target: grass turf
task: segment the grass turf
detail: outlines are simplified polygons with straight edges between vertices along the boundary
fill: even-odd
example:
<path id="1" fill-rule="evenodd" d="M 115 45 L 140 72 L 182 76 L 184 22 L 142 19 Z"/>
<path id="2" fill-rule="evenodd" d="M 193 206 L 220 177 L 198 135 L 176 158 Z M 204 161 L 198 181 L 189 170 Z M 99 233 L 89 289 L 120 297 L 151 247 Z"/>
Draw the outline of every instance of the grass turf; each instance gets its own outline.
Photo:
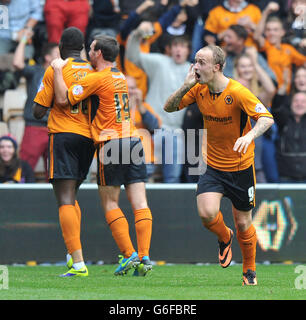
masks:
<path id="1" fill-rule="evenodd" d="M 113 273 L 116 267 L 115 265 L 89 266 L 89 277 L 62 278 L 58 275 L 66 271 L 66 267 L 50 266 L 36 266 L 32 267 L 8 266 L 9 276 L 9 288 L 0 290 L 0 300 L 92 300 L 218 300 L 306 300 L 306 289 L 299 290 L 295 288 L 295 280 L 298 275 L 295 271 L 296 265 L 257 265 L 257 271 L 258 287 L 242 287 L 241 265 L 234 265 L 224 269 L 217 265 L 200 266 L 187 264 L 176 265 L 154 266 L 153 271 L 145 277 L 133 277 L 130 270 L 128 275 L 115 277 Z"/>

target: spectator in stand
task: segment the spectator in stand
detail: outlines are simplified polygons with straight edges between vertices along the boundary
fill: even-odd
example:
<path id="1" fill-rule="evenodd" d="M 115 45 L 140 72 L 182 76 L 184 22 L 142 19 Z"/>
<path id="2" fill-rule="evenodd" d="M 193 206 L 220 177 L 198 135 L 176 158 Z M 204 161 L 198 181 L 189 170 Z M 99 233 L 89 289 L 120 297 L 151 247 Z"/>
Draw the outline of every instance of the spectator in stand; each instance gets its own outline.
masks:
<path id="1" fill-rule="evenodd" d="M 291 4 L 293 0 L 275 0 L 280 6 L 280 11 L 279 9 L 278 16 L 283 19 L 284 19 L 288 16 L 288 12 Z M 249 0 L 248 2 L 253 4 L 259 7 L 260 10 L 263 11 L 271 0 Z"/>
<path id="2" fill-rule="evenodd" d="M 0 183 L 34 183 L 35 179 L 33 171 L 30 165 L 26 161 L 19 159 L 17 152 L 18 147 L 16 140 L 11 136 L 8 135 L 0 137 Z"/>
<path id="3" fill-rule="evenodd" d="M 279 144 L 279 140 L 277 122 L 266 132 L 263 138 L 263 159 L 262 157 L 266 177 L 268 182 L 273 183 L 278 183 L 280 178 L 279 177 L 278 166 L 276 160 L 276 144 Z M 286 92 L 287 82 L 288 80 L 284 82 L 282 86 L 278 90 L 278 94 L 275 96 L 273 104 L 274 106 L 281 101 L 281 105 L 289 107 L 291 102 L 290 97 L 291 96 L 298 92 L 302 92 L 306 93 L 306 69 L 303 65 L 297 69 L 293 80 L 293 84 L 290 96 Z M 286 68 L 284 71 L 284 79 L 289 79 L 289 72 Z M 285 112 L 281 111 L 280 114 L 285 114 Z M 276 113 L 277 112 L 277 106 L 276 108 Z"/>
<path id="4" fill-rule="evenodd" d="M 47 127 L 48 113 L 42 119 L 38 120 L 34 117 L 32 111 L 33 101 L 38 90 L 40 90 L 43 77 L 46 69 L 51 63 L 53 59 L 60 57 L 58 44 L 54 43 L 46 43 L 42 49 L 42 58 L 43 60 L 41 64 L 29 65 L 25 63 L 25 55 L 24 57 L 26 38 L 24 41 L 20 41 L 15 52 L 13 62 L 15 68 L 20 71 L 22 75 L 26 78 L 27 94 L 27 99 L 25 104 L 24 113 L 25 127 L 23 137 L 20 148 L 20 158 L 28 162 L 34 171 L 40 157 L 43 156 L 45 171 L 47 180 L 47 165 L 48 143 L 48 131 Z M 31 37 L 31 33 L 25 33 L 25 37 L 28 34 L 29 39 Z"/>
<path id="5" fill-rule="evenodd" d="M 178 12 L 174 10 L 173 14 L 175 18 L 171 24 L 167 28 L 163 29 L 163 33 L 159 39 L 158 39 L 160 50 L 163 53 L 169 54 L 169 45 L 171 37 L 184 35 L 192 39 L 193 31 L 195 23 L 199 14 L 199 0 L 183 0 L 179 2 L 180 9 Z"/>
<path id="6" fill-rule="evenodd" d="M 278 130 L 277 125 L 275 122 L 272 127 L 263 135 L 262 144 L 262 156 L 261 158 L 264 172 L 267 183 L 278 183 L 279 181 L 279 175 L 277 163 L 276 158 L 276 141 L 278 137 Z"/>
<path id="7" fill-rule="evenodd" d="M 184 130 L 185 142 L 185 160 L 183 166 L 182 182 L 187 183 L 197 183 L 199 178 L 199 172 L 195 169 L 199 168 L 200 162 L 198 157 L 202 157 L 202 138 L 200 133 L 203 128 L 203 116 L 200 111 L 197 104 L 195 103 L 188 107 L 185 113 L 183 120 L 182 129 Z M 192 130 L 189 135 L 188 134 L 188 130 Z"/>
<path id="8" fill-rule="evenodd" d="M 255 45 L 253 38 L 253 33 L 255 30 L 257 25 L 261 18 L 261 11 L 256 5 L 250 4 L 246 1 L 242 0 L 225 0 L 222 5 L 217 6 L 210 11 L 205 23 L 204 28 L 204 39 L 207 44 L 218 44 L 222 43 L 226 31 L 231 25 L 236 24 L 242 25 L 247 30 L 248 34 L 246 41 L 246 45 Z"/>
<path id="9" fill-rule="evenodd" d="M 66 1 L 58 0 L 46 0 L 44 8 L 45 20 L 47 28 L 48 37 L 48 41 L 51 42 L 59 43 L 63 30 L 68 27 L 76 27 L 82 31 L 84 35 L 88 24 L 90 8 L 89 0 L 70 0 Z"/>
<path id="10" fill-rule="evenodd" d="M 133 29 L 137 27 L 141 20 L 141 16 L 154 6 L 154 1 L 146 0 L 137 7 L 135 11 L 131 11 L 127 19 L 125 20 L 120 29 L 120 33 L 118 34 L 117 39 L 120 45 L 120 51 L 117 57 L 116 62 L 117 66 L 122 72 L 135 78 L 137 86 L 142 92 L 144 98 L 146 97 L 147 91 L 147 77 L 144 71 L 139 68 L 134 64 L 126 58 L 125 49 L 128 36 Z M 151 35 L 147 35 L 141 42 L 141 51 L 145 53 L 150 52 L 150 48 L 152 43 L 160 36 L 162 31 L 159 23 L 153 24 L 154 31 Z"/>
<path id="11" fill-rule="evenodd" d="M 115 1 L 109 0 L 93 0 L 92 7 L 92 15 L 89 22 L 87 29 L 87 33 L 88 37 L 87 42 L 87 47 L 88 49 L 97 34 L 105 34 L 114 37 L 116 37 L 118 33 L 121 20 L 120 8 L 117 7 Z"/>
<path id="12" fill-rule="evenodd" d="M 284 42 L 289 43 L 295 47 L 300 53 L 306 54 L 306 29 L 305 25 L 306 5 L 306 0 L 292 0 L 291 4 L 289 8 L 289 13 L 287 18 L 285 22 L 285 29 L 286 33 L 284 37 Z M 281 11 L 281 6 L 280 9 Z"/>
<path id="13" fill-rule="evenodd" d="M 160 118 L 151 106 L 143 100 L 142 92 L 137 86 L 136 81 L 132 76 L 127 76 L 126 79 L 127 79 L 129 98 L 129 103 L 130 115 L 131 119 L 134 123 L 137 130 L 139 134 L 142 138 L 142 142 L 145 155 L 145 159 L 147 167 L 147 172 L 149 180 L 153 181 L 152 177 L 155 171 L 155 164 L 156 159 L 154 153 L 154 146 L 152 137 L 154 133 L 154 130 L 161 128 L 161 122 Z"/>
<path id="14" fill-rule="evenodd" d="M 170 35 L 174 36 L 179 35 L 187 35 L 191 38 L 194 25 L 196 19 L 198 15 L 199 4 L 199 0 L 184 0 L 180 2 L 180 6 L 182 7 L 179 13 L 174 20 L 171 25 L 167 27 L 167 31 Z"/>
<path id="15" fill-rule="evenodd" d="M 158 53 L 142 53 L 140 49 L 140 44 L 142 40 L 148 33 L 152 32 L 152 25 L 143 22 L 137 29 L 132 32 L 128 40 L 126 54 L 128 59 L 141 69 L 147 74 L 149 83 L 148 92 L 146 100 L 160 117 L 162 122 L 162 129 L 154 134 L 154 145 L 162 165 L 162 169 L 163 181 L 167 183 L 179 183 L 182 171 L 184 139 L 181 128 L 184 116 L 184 112 L 173 115 L 164 112 L 163 107 L 169 95 L 183 84 L 185 77 L 189 70 L 190 64 L 187 60 L 190 53 L 190 42 L 182 36 L 174 37 L 171 42 L 170 47 L 171 56 Z M 166 156 L 165 147 L 168 147 Z M 172 144 L 170 149 L 169 147 L 170 142 Z"/>
<path id="16" fill-rule="evenodd" d="M 241 55 L 236 59 L 234 75 L 234 79 L 241 83 L 247 88 L 268 108 L 270 107 L 273 98 L 275 94 L 276 89 L 271 79 L 264 69 L 258 64 L 257 51 L 256 47 L 249 47 L 244 54 Z M 256 181 L 259 183 L 267 183 L 262 157 L 266 156 L 263 152 L 263 138 L 262 136 L 255 140 L 255 146 L 256 150 L 255 155 L 255 159 Z M 271 168 L 276 162 L 272 162 L 267 169 Z M 256 124 L 251 121 L 252 125 Z"/>
<path id="17" fill-rule="evenodd" d="M 129 14 L 128 18 L 122 25 L 117 39 L 120 45 L 120 53 L 116 60 L 118 68 L 124 73 L 129 75 L 135 78 L 137 83 L 137 87 L 141 89 L 143 93 L 143 97 L 146 98 L 148 87 L 147 80 L 147 76 L 144 71 L 128 59 L 125 54 L 125 48 L 127 39 L 130 33 L 139 26 L 140 23 L 146 23 L 150 33 L 144 36 L 140 44 L 140 50 L 144 53 L 149 53 L 151 50 L 152 44 L 156 42 L 158 38 L 162 35 L 175 19 L 182 9 L 186 4 L 188 0 L 184 0 L 181 5 L 175 5 L 170 9 L 166 11 L 158 18 L 157 14 L 162 11 L 164 11 L 155 6 L 154 0 L 145 0 L 142 4 Z M 164 8 L 169 1 L 165 0 L 161 2 Z"/>
<path id="18" fill-rule="evenodd" d="M 245 52 L 239 56 L 236 60 L 234 74 L 234 79 L 241 83 L 246 87 L 268 108 L 270 107 L 273 98 L 275 94 L 276 89 L 271 79 L 266 71 L 262 68 L 258 62 L 258 53 L 256 47 L 248 47 Z"/>
<path id="19" fill-rule="evenodd" d="M 286 99 L 284 99 L 283 91 L 275 96 L 272 106 L 272 113 L 277 124 L 279 132 L 279 137 L 276 144 L 278 168 L 280 177 L 280 182 L 295 183 L 306 183 L 306 92 L 298 92 L 294 94 L 290 103 L 288 104 Z"/>
<path id="20" fill-rule="evenodd" d="M 0 49 L 0 55 L 2 55 L 14 52 L 18 44 L 23 38 L 24 34 L 28 31 L 32 31 L 38 21 L 42 19 L 42 8 L 39 0 L 0 0 L 0 5 L 7 5 L 8 9 L 9 19 L 9 28 L 0 28 L 0 40 L 1 44 Z M 34 53 L 34 49 L 31 43 L 31 38 L 28 38 L 27 44 L 25 52 L 25 56 L 29 59 L 33 57 Z"/>
<path id="21" fill-rule="evenodd" d="M 233 77 L 234 66 L 236 58 L 247 51 L 249 47 L 246 46 L 247 32 L 243 26 L 239 25 L 231 25 L 225 33 L 224 36 L 224 49 L 226 52 L 226 64 L 224 70 L 224 74 L 228 77 Z M 257 61 L 261 68 L 265 70 L 268 74 L 271 79 L 276 82 L 276 77 L 265 59 L 261 54 L 257 54 Z"/>
<path id="22" fill-rule="evenodd" d="M 290 44 L 282 43 L 282 39 L 285 35 L 285 31 L 281 19 L 275 16 L 269 17 L 270 14 L 279 10 L 279 5 L 275 2 L 270 2 L 263 12 L 262 17 L 258 25 L 254 34 L 254 38 L 258 43 L 260 51 L 265 52 L 269 66 L 270 66 L 276 75 L 279 88 L 282 86 L 285 81 L 284 76 L 284 71 L 289 69 L 288 75 L 289 79 L 288 80 L 287 93 L 289 93 L 291 89 L 292 69 L 292 65 L 300 66 L 306 63 L 306 57 L 300 53 Z"/>
<path id="23" fill-rule="evenodd" d="M 112 0 L 116 5 L 116 6 L 120 12 L 123 19 L 126 19 L 131 12 L 136 10 L 136 8 L 140 6 L 145 0 L 132 0 L 134 1 L 128 0 Z"/>
<path id="24" fill-rule="evenodd" d="M 204 47 L 204 24 L 210 11 L 215 7 L 219 5 L 222 5 L 223 1 L 224 0 L 209 0 L 211 1 L 203 0 L 199 0 L 199 7 L 198 5 L 199 10 L 198 14 L 199 14 L 194 26 L 193 30 L 192 41 L 192 47 L 191 60 L 193 60 L 197 51 Z"/>
<path id="25" fill-rule="evenodd" d="M 293 91 L 296 92 L 306 92 L 306 68 L 305 66 L 301 66 L 296 70 L 293 82 Z"/>

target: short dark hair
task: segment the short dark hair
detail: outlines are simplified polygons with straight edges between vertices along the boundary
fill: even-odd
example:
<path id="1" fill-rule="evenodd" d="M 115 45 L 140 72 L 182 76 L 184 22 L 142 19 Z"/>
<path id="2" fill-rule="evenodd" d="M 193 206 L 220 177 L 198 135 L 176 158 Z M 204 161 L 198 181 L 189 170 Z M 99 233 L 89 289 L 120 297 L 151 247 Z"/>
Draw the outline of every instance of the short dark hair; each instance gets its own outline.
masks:
<path id="1" fill-rule="evenodd" d="M 57 47 L 58 47 L 58 44 L 54 42 L 48 42 L 44 44 L 41 51 L 41 57 L 44 62 L 45 60 L 45 56 L 49 54 L 51 54 L 52 50 Z"/>
<path id="2" fill-rule="evenodd" d="M 119 53 L 119 44 L 116 39 L 110 36 L 100 34 L 95 37 L 94 40 L 96 40 L 95 46 L 94 49 L 96 51 L 101 50 L 104 60 L 111 62 L 114 62 Z"/>
<path id="3" fill-rule="evenodd" d="M 83 34 L 78 28 L 74 27 L 69 27 L 64 30 L 61 37 L 60 42 L 60 50 L 73 51 L 82 51 L 84 44 L 84 36 Z"/>
<path id="4" fill-rule="evenodd" d="M 188 45 L 189 49 L 191 49 L 191 43 L 190 38 L 186 35 L 179 35 L 171 37 L 170 42 L 170 46 L 178 44 L 184 43 Z"/>
<path id="5" fill-rule="evenodd" d="M 248 32 L 247 31 L 243 26 L 236 24 L 234 25 L 232 25 L 228 28 L 230 29 L 235 32 L 235 33 L 238 37 L 239 38 L 243 38 L 241 39 L 246 40 L 248 36 Z"/>

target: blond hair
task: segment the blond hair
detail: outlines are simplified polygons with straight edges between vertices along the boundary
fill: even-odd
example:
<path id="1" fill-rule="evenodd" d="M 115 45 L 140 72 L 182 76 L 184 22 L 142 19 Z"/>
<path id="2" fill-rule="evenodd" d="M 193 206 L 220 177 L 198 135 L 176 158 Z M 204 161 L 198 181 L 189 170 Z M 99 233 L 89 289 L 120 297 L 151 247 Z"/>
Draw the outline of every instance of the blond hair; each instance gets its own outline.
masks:
<path id="1" fill-rule="evenodd" d="M 213 55 L 213 63 L 215 64 L 219 64 L 220 68 L 220 71 L 223 71 L 225 64 L 226 57 L 225 53 L 222 48 L 216 45 L 209 45 L 203 48 L 207 48 L 211 50 Z"/>
<path id="2" fill-rule="evenodd" d="M 261 90 L 256 73 L 255 71 L 250 83 L 250 90 L 257 98 Z M 237 69 L 238 63 L 240 59 L 245 57 L 249 59 L 252 63 L 253 65 L 252 58 L 247 53 L 243 53 L 236 57 L 234 64 L 234 67 L 233 78 L 237 80 L 239 77 L 238 71 Z"/>

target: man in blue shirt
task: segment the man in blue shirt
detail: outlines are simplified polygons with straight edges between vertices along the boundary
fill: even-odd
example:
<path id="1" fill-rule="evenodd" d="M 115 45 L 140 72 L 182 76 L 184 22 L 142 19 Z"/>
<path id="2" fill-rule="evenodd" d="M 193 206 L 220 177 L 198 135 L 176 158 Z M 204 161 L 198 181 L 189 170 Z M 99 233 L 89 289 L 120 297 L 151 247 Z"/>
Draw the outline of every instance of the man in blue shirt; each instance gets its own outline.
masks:
<path id="1" fill-rule="evenodd" d="M 14 52 L 17 46 L 18 42 L 25 38 L 23 37 L 25 32 L 33 30 L 38 21 L 42 20 L 42 7 L 39 0 L 0 0 L 0 5 L 5 5 L 8 9 L 8 19 L 9 23 L 8 28 L 0 29 L 0 40 L 1 44 L 0 49 L 0 55 L 6 54 L 12 52 Z M 29 43 L 29 39 L 25 54 L 27 58 L 32 58 L 34 51 L 33 47 Z"/>

